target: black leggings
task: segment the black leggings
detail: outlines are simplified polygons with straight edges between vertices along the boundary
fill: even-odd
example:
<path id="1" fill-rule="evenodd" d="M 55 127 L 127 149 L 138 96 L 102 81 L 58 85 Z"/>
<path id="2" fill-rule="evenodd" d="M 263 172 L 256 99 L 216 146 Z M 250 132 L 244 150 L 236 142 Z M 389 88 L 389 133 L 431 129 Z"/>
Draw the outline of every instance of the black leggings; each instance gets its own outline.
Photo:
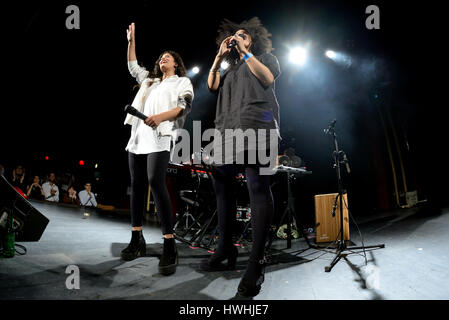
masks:
<path id="1" fill-rule="evenodd" d="M 259 166 L 224 165 L 215 167 L 212 174 L 214 187 L 216 193 L 217 203 L 219 234 L 219 241 L 218 250 L 232 246 L 232 231 L 236 216 L 236 201 L 234 192 L 235 188 L 234 182 L 236 174 L 245 171 L 250 200 L 252 235 L 252 248 L 250 256 L 250 260 L 260 261 L 264 255 L 265 245 L 274 211 L 273 203 L 273 199 L 270 186 L 270 175 L 259 175 Z"/>
<path id="2" fill-rule="evenodd" d="M 147 192 L 147 179 L 150 186 L 152 195 L 155 201 L 158 217 L 163 234 L 173 234 L 173 229 L 172 212 L 170 199 L 166 184 L 166 172 L 170 157 L 170 152 L 166 151 L 138 155 L 128 152 L 129 167 L 131 180 L 131 197 L 130 201 L 131 211 L 131 221 L 133 227 L 141 227 L 143 223 L 144 200 Z"/>

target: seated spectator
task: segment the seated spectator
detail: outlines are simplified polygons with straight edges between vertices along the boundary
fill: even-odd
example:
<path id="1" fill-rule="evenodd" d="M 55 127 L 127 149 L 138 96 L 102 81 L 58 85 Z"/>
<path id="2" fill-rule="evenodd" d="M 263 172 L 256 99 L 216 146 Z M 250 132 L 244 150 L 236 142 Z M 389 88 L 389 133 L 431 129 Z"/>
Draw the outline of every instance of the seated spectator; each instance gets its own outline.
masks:
<path id="1" fill-rule="evenodd" d="M 97 203 L 95 197 L 95 196 L 91 191 L 91 184 L 88 182 L 84 184 L 85 190 L 80 191 L 79 196 L 81 205 L 85 207 L 84 218 L 85 218 L 89 217 L 92 210 L 92 208 L 97 207 Z"/>
<path id="2" fill-rule="evenodd" d="M 27 197 L 31 199 L 42 200 L 44 200 L 45 196 L 42 186 L 40 184 L 40 180 L 39 176 L 35 175 L 33 179 L 33 183 L 27 188 Z"/>
<path id="3" fill-rule="evenodd" d="M 12 177 L 11 184 L 15 187 L 19 188 L 22 192 L 26 192 L 25 172 L 25 170 L 22 165 L 18 165 L 13 171 L 12 173 Z"/>
<path id="4" fill-rule="evenodd" d="M 96 201 L 95 196 L 91 191 L 91 185 L 89 182 L 84 185 L 85 189 L 85 190 L 80 191 L 79 196 L 80 202 L 82 206 L 86 206 L 95 207 L 97 206 L 97 202 Z"/>
<path id="5" fill-rule="evenodd" d="M 77 193 L 73 186 L 70 186 L 67 191 L 67 194 L 64 194 L 63 198 L 63 202 L 65 203 L 72 204 L 80 205 L 80 202 L 77 196 Z"/>
<path id="6" fill-rule="evenodd" d="M 55 175 L 52 171 L 49 175 L 49 181 L 45 182 L 42 186 L 44 192 L 45 198 L 45 200 L 53 202 L 59 202 L 59 189 L 57 185 L 56 184 L 56 180 Z"/>

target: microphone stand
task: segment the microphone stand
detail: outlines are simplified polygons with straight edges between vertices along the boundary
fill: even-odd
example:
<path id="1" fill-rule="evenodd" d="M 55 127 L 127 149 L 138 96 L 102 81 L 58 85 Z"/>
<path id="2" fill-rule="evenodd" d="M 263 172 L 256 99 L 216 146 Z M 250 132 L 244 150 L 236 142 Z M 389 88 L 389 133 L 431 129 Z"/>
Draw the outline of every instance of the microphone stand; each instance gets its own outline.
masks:
<path id="1" fill-rule="evenodd" d="M 340 230 L 339 234 L 341 239 L 336 240 L 336 254 L 335 256 L 329 265 L 325 267 L 325 272 L 330 272 L 342 257 L 346 257 L 348 254 L 343 252 L 348 251 L 361 249 L 364 250 L 368 248 L 383 248 L 386 246 L 383 244 L 367 246 L 347 246 L 344 239 L 343 220 L 343 196 L 344 192 L 341 174 L 341 164 L 346 164 L 347 170 L 349 174 L 349 168 L 348 161 L 346 155 L 343 150 L 340 150 L 338 145 L 337 136 L 334 127 L 336 120 L 333 120 L 331 124 L 328 128 L 324 130 L 325 134 L 332 135 L 335 149 L 333 152 L 334 164 L 333 166 L 336 170 L 338 185 L 338 194 L 335 200 L 334 206 L 332 211 L 332 215 L 334 217 L 338 199 L 339 200 L 340 210 Z M 340 160 L 340 156 L 342 156 L 344 160 Z"/>

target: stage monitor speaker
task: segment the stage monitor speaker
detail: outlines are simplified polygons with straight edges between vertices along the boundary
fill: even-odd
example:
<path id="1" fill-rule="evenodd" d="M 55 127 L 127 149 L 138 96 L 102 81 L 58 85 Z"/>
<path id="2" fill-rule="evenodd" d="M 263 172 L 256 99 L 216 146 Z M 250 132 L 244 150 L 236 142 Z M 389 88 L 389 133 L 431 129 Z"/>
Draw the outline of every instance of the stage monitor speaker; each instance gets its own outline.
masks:
<path id="1" fill-rule="evenodd" d="M 327 194 L 315 195 L 315 204 L 316 238 L 316 242 L 332 242 L 340 238 L 339 231 L 340 233 L 340 200 L 338 199 L 334 217 L 332 215 L 332 211 L 335 203 L 335 199 L 338 193 L 333 193 L 331 194 Z M 343 232 L 344 240 L 349 240 L 349 229 L 348 210 L 345 204 L 347 204 L 347 194 L 343 194 Z"/>
<path id="2" fill-rule="evenodd" d="M 0 175 L 0 229 L 4 228 L 6 224 L 8 214 L 12 213 L 13 217 L 14 227 L 16 234 L 15 238 L 17 242 L 25 241 L 39 241 L 49 221 L 50 220 L 41 213 L 26 199 L 19 193 L 15 189 L 6 179 L 3 175 Z"/>

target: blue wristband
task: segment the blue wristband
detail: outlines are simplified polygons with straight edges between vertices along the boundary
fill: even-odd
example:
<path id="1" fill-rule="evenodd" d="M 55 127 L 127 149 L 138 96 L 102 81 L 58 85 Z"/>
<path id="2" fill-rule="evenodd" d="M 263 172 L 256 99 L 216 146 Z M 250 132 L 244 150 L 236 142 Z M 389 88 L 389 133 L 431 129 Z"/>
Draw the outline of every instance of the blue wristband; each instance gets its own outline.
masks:
<path id="1" fill-rule="evenodd" d="M 249 53 L 245 54 L 243 58 L 244 58 L 245 61 L 253 56 L 253 54 L 252 53 Z"/>

